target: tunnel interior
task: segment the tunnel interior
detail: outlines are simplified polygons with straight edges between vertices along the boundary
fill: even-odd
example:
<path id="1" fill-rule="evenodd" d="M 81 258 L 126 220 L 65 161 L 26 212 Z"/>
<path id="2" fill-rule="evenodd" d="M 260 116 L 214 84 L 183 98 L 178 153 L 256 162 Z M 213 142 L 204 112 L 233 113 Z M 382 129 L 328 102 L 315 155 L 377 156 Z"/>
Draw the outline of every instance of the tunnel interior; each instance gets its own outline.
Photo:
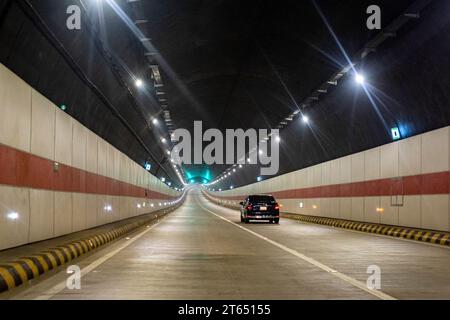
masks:
<path id="1" fill-rule="evenodd" d="M 285 1 L 278 3 L 267 1 L 246 1 L 244 5 L 236 1 L 215 2 L 139 1 L 132 3 L 118 0 L 115 8 L 102 1 L 82 1 L 81 30 L 72 31 L 62 28 L 68 15 L 55 15 L 54 12 L 64 12 L 70 1 L 50 1 L 2 2 L 0 61 L 70 115 L 143 166 L 151 164 L 151 172 L 182 188 L 182 183 L 174 171 L 167 153 L 173 146 L 170 135 L 176 128 L 185 128 L 193 134 L 193 121 L 202 120 L 203 128 L 234 129 L 264 128 L 271 129 L 281 128 L 279 175 L 392 142 L 392 129 L 397 128 L 402 139 L 448 125 L 448 77 L 434 78 L 449 57 L 448 38 L 448 18 L 440 13 L 448 10 L 448 2 L 438 1 L 425 5 L 417 1 L 378 2 L 382 12 L 384 31 L 367 29 L 365 11 L 371 1 Z M 395 31 L 396 36 L 383 41 L 362 60 L 361 53 L 378 34 L 389 31 L 406 12 L 422 5 L 421 19 L 410 19 Z M 345 73 L 337 85 L 321 89 L 322 85 L 345 66 L 349 58 L 359 61 L 355 69 L 367 78 L 367 89 L 355 84 L 353 72 Z M 250 165 L 218 188 L 247 185 L 257 180 L 259 167 Z M 209 165 L 212 180 L 231 168 L 225 164 Z M 180 166 L 185 180 L 189 171 L 201 170 L 204 164 Z M 161 79 L 160 84 L 155 81 L 152 67 L 157 66 Z M 136 78 L 142 79 L 146 87 L 138 89 L 134 84 Z M 140 38 L 144 36 L 150 40 L 153 54 Z M 305 127 L 299 114 L 305 114 L 311 122 Z M 129 26 L 126 19 L 143 22 Z"/>
<path id="2" fill-rule="evenodd" d="M 37 299 L 276 300 L 309 299 L 450 299 L 450 116 L 450 1 L 432 0 L 247 0 L 4 0 L 0 2 L 0 299 Z M 79 273 L 80 278 L 71 283 L 65 281 Z"/>

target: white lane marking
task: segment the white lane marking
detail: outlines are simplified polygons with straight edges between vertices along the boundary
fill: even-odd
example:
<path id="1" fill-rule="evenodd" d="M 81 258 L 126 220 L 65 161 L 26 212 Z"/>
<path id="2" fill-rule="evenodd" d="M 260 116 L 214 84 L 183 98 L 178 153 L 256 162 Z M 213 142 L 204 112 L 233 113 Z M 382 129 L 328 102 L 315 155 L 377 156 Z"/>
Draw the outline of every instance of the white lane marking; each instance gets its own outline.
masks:
<path id="1" fill-rule="evenodd" d="M 383 300 L 395 300 L 397 299 L 381 291 L 368 288 L 366 284 L 351 277 L 341 273 L 312 258 L 309 257 L 297 251 L 287 247 L 277 242 L 259 234 L 232 221 L 222 216 L 217 214 L 210 210 L 206 208 L 197 200 L 197 202 L 201 208 L 209 212 L 219 218 L 249 233 L 291 254 L 309 263 L 354 286 L 374 296 Z"/>
<path id="2" fill-rule="evenodd" d="M 153 225 L 129 240 L 126 240 L 126 242 L 115 250 L 106 254 L 93 262 L 81 270 L 81 277 L 86 275 L 111 258 L 130 245 L 160 224 L 162 220 L 157 223 Z M 66 279 L 48 290 L 42 294 L 34 298 L 33 300 L 48 300 L 58 294 L 66 288 Z"/>

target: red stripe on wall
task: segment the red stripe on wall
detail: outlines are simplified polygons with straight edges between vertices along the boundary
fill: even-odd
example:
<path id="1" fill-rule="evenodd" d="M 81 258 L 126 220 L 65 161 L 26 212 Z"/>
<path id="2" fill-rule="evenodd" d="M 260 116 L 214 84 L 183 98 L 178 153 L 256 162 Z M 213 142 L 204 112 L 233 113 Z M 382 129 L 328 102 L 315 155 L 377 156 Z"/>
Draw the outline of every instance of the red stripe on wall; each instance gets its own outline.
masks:
<path id="1" fill-rule="evenodd" d="M 450 194 L 450 171 L 403 177 L 342 184 L 330 185 L 316 187 L 295 189 L 275 192 L 270 194 L 279 199 L 297 199 L 320 198 L 353 197 L 387 196 L 398 195 L 423 195 L 446 194 Z M 231 197 L 222 197 L 230 200 L 239 198 L 235 196 Z"/>
<path id="2" fill-rule="evenodd" d="M 51 190 L 55 191 L 85 193 L 118 196 L 127 196 L 141 198 L 168 200 L 174 198 L 161 193 L 143 188 L 127 183 L 65 165 L 59 164 L 58 172 L 54 170 L 54 161 L 49 160 L 0 144 L 0 184 L 20 187 Z"/>

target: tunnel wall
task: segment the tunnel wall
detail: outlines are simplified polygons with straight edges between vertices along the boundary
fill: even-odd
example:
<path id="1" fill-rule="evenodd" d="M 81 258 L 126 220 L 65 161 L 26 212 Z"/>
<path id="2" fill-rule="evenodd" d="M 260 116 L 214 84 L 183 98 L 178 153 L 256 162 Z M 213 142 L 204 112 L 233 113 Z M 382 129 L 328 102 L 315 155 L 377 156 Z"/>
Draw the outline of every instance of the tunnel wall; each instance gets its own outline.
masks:
<path id="1" fill-rule="evenodd" d="M 269 193 L 275 196 L 282 206 L 282 211 L 290 213 L 346 219 L 350 220 L 446 231 L 450 231 L 449 196 L 450 190 L 449 157 L 450 143 L 450 126 L 439 129 L 399 141 L 299 170 L 257 183 L 234 189 L 220 192 L 208 192 L 223 203 L 235 206 L 249 194 Z"/>
<path id="2" fill-rule="evenodd" d="M 170 188 L 129 158 L 54 105 L 4 66 L 0 63 L 0 250 L 63 235 L 150 212 L 170 206 L 170 202 L 180 196 L 180 193 Z M 16 218 L 11 218 L 11 213 L 19 214 Z"/>

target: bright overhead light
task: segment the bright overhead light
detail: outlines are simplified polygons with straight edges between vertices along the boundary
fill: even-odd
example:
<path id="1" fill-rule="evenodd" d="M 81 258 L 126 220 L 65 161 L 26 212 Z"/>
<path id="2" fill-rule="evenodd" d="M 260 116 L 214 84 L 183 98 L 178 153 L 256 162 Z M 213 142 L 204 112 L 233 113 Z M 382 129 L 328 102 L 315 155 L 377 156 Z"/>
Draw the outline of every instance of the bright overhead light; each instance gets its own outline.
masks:
<path id="1" fill-rule="evenodd" d="M 157 118 L 153 118 L 152 123 L 156 125 L 157 123 L 158 125 L 158 119 Z"/>
<path id="2" fill-rule="evenodd" d="M 280 142 L 281 140 L 282 139 L 278 136 L 276 136 L 276 140 L 275 138 L 276 142 Z"/>
<path id="3" fill-rule="evenodd" d="M 171 153 L 168 149 L 167 154 L 168 155 L 172 154 Z"/>
<path id="4" fill-rule="evenodd" d="M 261 150 L 259 150 L 259 155 L 263 155 L 263 151 Z"/>
<path id="5" fill-rule="evenodd" d="M 143 81 L 140 79 L 136 79 L 135 81 L 135 85 L 139 88 L 143 86 Z"/>
<path id="6" fill-rule="evenodd" d="M 241 163 L 239 166 L 239 168 L 242 168 L 243 167 Z"/>
<path id="7" fill-rule="evenodd" d="M 360 84 L 364 84 L 365 80 L 365 79 L 362 75 L 358 74 L 356 74 L 355 79 L 356 82 Z"/>
<path id="8" fill-rule="evenodd" d="M 163 137 L 162 136 L 161 141 L 162 143 L 166 143 L 166 139 Z"/>
<path id="9" fill-rule="evenodd" d="M 305 115 L 302 116 L 302 120 L 304 123 L 308 123 L 309 122 L 309 118 Z"/>

